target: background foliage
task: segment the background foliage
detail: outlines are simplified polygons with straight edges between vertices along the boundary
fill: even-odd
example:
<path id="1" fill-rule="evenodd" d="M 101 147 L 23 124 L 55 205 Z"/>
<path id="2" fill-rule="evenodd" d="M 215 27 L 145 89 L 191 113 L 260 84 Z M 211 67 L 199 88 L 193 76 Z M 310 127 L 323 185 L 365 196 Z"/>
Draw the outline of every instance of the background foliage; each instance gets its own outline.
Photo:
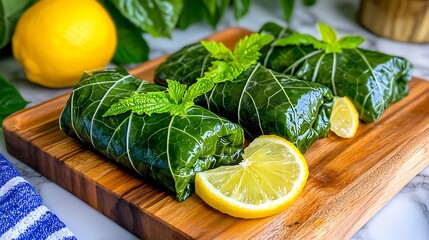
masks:
<path id="1" fill-rule="evenodd" d="M 106 8 L 115 22 L 117 29 L 119 44 L 112 62 L 119 64 L 125 64 L 142 62 L 148 59 L 150 49 L 144 38 L 144 33 L 149 34 L 155 37 L 161 37 L 170 38 L 172 33 L 175 28 L 184 29 L 198 22 L 204 21 L 214 28 L 216 27 L 224 15 L 225 11 L 229 8 L 233 8 L 235 19 L 238 20 L 247 14 L 252 4 L 252 0 L 98 0 Z M 10 41 L 17 22 L 24 11 L 37 0 L 0 0 L 0 49 L 6 46 Z M 285 22 L 290 22 L 296 0 L 276 0 L 272 4 L 278 4 L 283 9 Z M 316 0 L 301 0 L 304 5 L 309 6 L 314 4 Z"/>
<path id="2" fill-rule="evenodd" d="M 118 45 L 114 56 L 112 62 L 119 65 L 124 64 L 139 63 L 148 60 L 149 56 L 150 48 L 145 39 L 145 33 L 155 37 L 159 37 L 170 38 L 174 29 L 185 29 L 195 23 L 204 21 L 213 28 L 217 26 L 228 8 L 233 8 L 235 19 L 238 20 L 247 14 L 252 4 L 252 0 L 98 0 L 110 14 L 115 23 L 117 29 Z M 11 54 L 11 41 L 17 22 L 26 9 L 38 0 L 0 0 L 0 52 L 2 56 Z M 0 107 L 0 112 L 8 114 L 0 117 L 0 125 L 2 119 L 11 113 L 20 109 L 24 108 L 27 102 L 23 99 L 19 93 L 7 80 L 0 76 L 0 89 L 7 89 L 9 94 L 0 96 L 0 101 L 7 101 L 11 103 L 10 99 L 20 99 L 20 103 L 15 106 L 2 104 Z M 277 0 L 272 3 L 280 5 L 283 11 L 285 21 L 290 22 L 294 6 L 296 0 Z M 304 6 L 308 6 L 314 4 L 316 0 L 301 0 Z"/>

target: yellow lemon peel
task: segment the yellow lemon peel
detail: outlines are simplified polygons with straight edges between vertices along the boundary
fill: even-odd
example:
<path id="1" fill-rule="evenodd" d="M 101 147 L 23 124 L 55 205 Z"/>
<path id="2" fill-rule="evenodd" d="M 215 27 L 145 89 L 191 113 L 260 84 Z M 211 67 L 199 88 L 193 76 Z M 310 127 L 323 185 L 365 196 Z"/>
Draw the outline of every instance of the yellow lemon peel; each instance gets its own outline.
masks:
<path id="1" fill-rule="evenodd" d="M 280 137 L 272 135 L 266 135 L 256 138 L 244 151 L 243 160 L 240 164 L 233 166 L 224 166 L 197 174 L 195 181 L 196 193 L 210 206 L 222 212 L 235 217 L 244 218 L 258 218 L 265 217 L 280 213 L 292 205 L 301 193 L 306 183 L 308 176 L 308 166 L 303 156 L 293 144 Z"/>
<path id="2" fill-rule="evenodd" d="M 27 10 L 19 20 L 12 40 L 13 56 L 22 64 L 28 80 L 43 86 L 55 88 L 71 87 L 79 81 L 84 71 L 102 68 L 108 64 L 112 58 L 116 49 L 117 39 L 115 26 L 113 21 L 108 13 L 101 4 L 94 0 L 46 0 L 38 1 Z"/>

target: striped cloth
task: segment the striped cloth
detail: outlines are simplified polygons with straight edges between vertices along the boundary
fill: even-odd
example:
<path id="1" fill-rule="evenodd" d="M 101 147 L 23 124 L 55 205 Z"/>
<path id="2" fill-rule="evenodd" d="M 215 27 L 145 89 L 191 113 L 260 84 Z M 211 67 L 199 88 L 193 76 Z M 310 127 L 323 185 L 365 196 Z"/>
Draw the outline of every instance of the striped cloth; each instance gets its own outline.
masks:
<path id="1" fill-rule="evenodd" d="M 17 170 L 6 160 L 4 156 L 0 154 L 0 240 L 23 239 L 76 239 L 72 232 L 67 228 L 63 222 L 45 206 L 42 203 L 42 198 L 27 181 L 22 178 Z"/>

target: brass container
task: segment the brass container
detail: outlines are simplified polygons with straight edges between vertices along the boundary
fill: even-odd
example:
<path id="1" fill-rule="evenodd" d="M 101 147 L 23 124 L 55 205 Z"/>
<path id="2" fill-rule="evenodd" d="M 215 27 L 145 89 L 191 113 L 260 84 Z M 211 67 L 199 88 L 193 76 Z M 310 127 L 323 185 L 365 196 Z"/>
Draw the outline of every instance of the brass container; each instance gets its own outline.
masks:
<path id="1" fill-rule="evenodd" d="M 383 37 L 403 42 L 422 43 L 429 43 L 429 0 L 361 0 L 361 3 L 358 16 L 360 24 L 372 32 Z"/>

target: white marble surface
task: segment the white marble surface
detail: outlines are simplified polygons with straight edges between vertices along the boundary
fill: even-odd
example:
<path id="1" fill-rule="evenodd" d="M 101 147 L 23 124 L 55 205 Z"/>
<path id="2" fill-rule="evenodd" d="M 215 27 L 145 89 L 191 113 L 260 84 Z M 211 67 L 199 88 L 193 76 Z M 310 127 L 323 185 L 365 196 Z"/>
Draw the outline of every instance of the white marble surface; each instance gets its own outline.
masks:
<path id="1" fill-rule="evenodd" d="M 425 79 L 429 79 L 429 44 L 405 44 L 377 37 L 360 27 L 356 19 L 359 4 L 358 0 L 319 0 L 316 6 L 309 8 L 305 8 L 298 4 L 291 26 L 303 32 L 317 34 L 316 23 L 321 21 L 336 28 L 340 34 L 355 34 L 363 36 L 367 39 L 363 47 L 405 57 L 411 61 L 415 67 L 413 75 Z M 380 240 L 400 240 L 404 239 L 423 240 L 429 239 L 429 167 L 427 167 L 408 184 L 383 208 L 364 226 L 351 239 Z M 95 240 L 108 239 L 137 239 L 133 235 L 99 213 L 57 185 L 9 155 L 6 150 L 3 133 L 0 129 L 0 152 L 5 155 L 20 172 L 37 190 L 42 195 L 45 205 L 58 215 L 78 238 Z M 248 15 L 238 22 L 234 20 L 232 12 L 228 12 L 216 30 L 212 29 L 206 24 L 197 24 L 184 31 L 175 30 L 172 39 L 155 39 L 149 38 L 149 43 L 152 49 L 151 58 L 175 51 L 187 44 L 191 43 L 211 34 L 215 31 L 238 25 L 256 31 L 267 21 L 282 23 L 282 13 L 277 3 L 268 3 L 276 1 L 253 0 L 253 4 Z M 0 58 L 0 74 L 6 75 L 9 80 L 15 85 L 27 100 L 31 101 L 30 107 L 70 90 L 68 89 L 57 90 L 43 88 L 27 82 L 20 66 L 11 58 Z"/>

